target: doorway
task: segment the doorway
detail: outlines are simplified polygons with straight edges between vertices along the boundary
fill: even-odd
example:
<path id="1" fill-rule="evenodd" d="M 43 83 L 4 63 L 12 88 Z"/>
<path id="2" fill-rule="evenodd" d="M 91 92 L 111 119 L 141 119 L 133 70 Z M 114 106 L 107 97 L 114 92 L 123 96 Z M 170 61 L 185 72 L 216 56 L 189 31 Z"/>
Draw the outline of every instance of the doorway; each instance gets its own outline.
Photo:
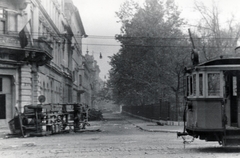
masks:
<path id="1" fill-rule="evenodd" d="M 14 106 L 12 104 L 13 95 L 12 92 L 13 92 L 12 89 L 13 89 L 12 80 L 11 76 L 6 76 L 0 75 L 0 125 L 7 125 L 7 123 L 11 118 L 12 120 L 13 116 Z"/>
<path id="2" fill-rule="evenodd" d="M 4 94 L 0 94 L 0 119 L 6 119 L 6 95 Z"/>

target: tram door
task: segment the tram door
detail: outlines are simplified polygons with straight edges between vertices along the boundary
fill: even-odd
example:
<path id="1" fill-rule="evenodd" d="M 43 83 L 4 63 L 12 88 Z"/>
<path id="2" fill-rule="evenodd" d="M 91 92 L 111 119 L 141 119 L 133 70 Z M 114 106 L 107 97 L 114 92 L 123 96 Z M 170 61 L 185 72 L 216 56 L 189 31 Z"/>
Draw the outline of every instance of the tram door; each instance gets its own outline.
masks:
<path id="1" fill-rule="evenodd" d="M 230 121 L 230 125 L 236 127 L 238 127 L 238 113 L 239 107 L 238 109 L 238 104 L 240 104 L 240 83 L 240 73 L 238 73 L 235 71 L 234 71 L 230 73 L 229 72 L 227 84 L 229 85 L 229 93 L 228 91 L 230 102 Z"/>
<path id="2" fill-rule="evenodd" d="M 232 74 L 230 77 L 230 108 L 231 122 L 231 126 L 236 126 L 237 128 L 238 124 L 238 81 L 239 75 L 235 74 Z"/>

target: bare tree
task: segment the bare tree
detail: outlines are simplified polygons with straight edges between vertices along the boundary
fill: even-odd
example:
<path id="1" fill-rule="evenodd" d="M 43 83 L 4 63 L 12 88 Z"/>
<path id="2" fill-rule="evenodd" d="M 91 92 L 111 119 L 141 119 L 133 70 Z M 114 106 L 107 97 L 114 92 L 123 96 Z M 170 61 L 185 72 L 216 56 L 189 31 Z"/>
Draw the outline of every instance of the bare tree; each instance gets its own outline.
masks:
<path id="1" fill-rule="evenodd" d="M 197 32 L 198 30 L 197 36 L 201 38 L 201 41 L 197 41 L 199 42 L 198 49 L 202 52 L 203 52 L 205 60 L 209 60 L 218 56 L 231 53 L 237 45 L 237 42 L 240 36 L 240 24 L 239 22 L 235 22 L 235 18 L 234 16 L 228 17 L 230 18 L 224 22 L 226 23 L 224 23 L 220 21 L 221 17 L 221 14 L 218 7 L 216 2 L 212 0 L 212 5 L 210 8 L 206 6 L 203 2 L 195 1 L 195 10 L 199 12 L 201 16 L 201 20 L 199 21 L 198 28 Z"/>

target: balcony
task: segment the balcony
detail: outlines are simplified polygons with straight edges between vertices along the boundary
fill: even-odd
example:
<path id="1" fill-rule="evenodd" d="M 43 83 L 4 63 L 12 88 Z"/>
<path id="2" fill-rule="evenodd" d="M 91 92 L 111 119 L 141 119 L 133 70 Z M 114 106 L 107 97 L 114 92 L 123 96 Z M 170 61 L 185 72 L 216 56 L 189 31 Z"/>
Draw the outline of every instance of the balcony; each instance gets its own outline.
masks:
<path id="1" fill-rule="evenodd" d="M 0 34 L 0 53 L 4 52 L 5 54 L 6 52 L 8 53 L 12 56 L 16 56 L 13 58 L 18 60 L 27 60 L 30 62 L 38 62 L 36 63 L 40 66 L 43 65 L 47 63 L 53 58 L 52 55 L 52 50 L 53 50 L 49 44 L 45 41 L 36 39 L 33 40 L 33 45 L 30 45 L 30 42 L 27 43 L 29 43 L 25 48 L 21 48 L 20 43 L 20 39 L 18 35 Z"/>
<path id="2" fill-rule="evenodd" d="M 86 89 L 80 84 L 78 88 L 78 93 L 81 94 L 85 93 L 86 91 Z"/>
<path id="3" fill-rule="evenodd" d="M 45 53 L 52 57 L 52 52 L 53 48 L 51 47 L 49 43 L 47 43 L 47 41 L 40 40 L 38 39 L 34 39 L 33 41 L 34 45 L 31 47 L 30 46 L 30 50 L 32 48 L 37 50 L 36 51 Z M 29 48 L 28 46 L 27 48 Z"/>
<path id="4" fill-rule="evenodd" d="M 72 78 L 72 71 L 68 68 L 62 65 L 62 70 L 64 74 L 70 78 Z"/>

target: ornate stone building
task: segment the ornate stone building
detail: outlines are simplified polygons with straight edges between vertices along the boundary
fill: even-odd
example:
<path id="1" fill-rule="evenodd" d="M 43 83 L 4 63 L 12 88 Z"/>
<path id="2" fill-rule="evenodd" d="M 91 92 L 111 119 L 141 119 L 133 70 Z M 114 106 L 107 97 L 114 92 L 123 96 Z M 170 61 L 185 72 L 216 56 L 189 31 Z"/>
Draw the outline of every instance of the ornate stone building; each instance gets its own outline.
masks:
<path id="1" fill-rule="evenodd" d="M 0 124 L 6 124 L 9 120 L 13 118 L 16 106 L 22 112 L 25 105 L 32 104 L 39 104 L 38 97 L 43 94 L 46 98 L 45 103 L 56 103 L 81 102 L 81 96 L 84 91 L 82 87 L 82 79 L 84 75 L 84 68 L 81 42 L 82 38 L 87 37 L 78 11 L 71 0 L 1 0 L 0 3 Z"/>
<path id="2" fill-rule="evenodd" d="M 97 62 L 94 58 L 94 56 L 89 54 L 88 49 L 87 52 L 84 57 L 84 78 L 84 83 L 83 88 L 84 88 L 86 92 L 82 95 L 83 99 L 83 101 L 93 108 L 97 108 L 97 106 L 98 106 L 96 101 L 98 96 L 98 94 L 103 87 L 103 82 L 99 76 L 100 70 L 99 65 L 98 67 Z"/>

